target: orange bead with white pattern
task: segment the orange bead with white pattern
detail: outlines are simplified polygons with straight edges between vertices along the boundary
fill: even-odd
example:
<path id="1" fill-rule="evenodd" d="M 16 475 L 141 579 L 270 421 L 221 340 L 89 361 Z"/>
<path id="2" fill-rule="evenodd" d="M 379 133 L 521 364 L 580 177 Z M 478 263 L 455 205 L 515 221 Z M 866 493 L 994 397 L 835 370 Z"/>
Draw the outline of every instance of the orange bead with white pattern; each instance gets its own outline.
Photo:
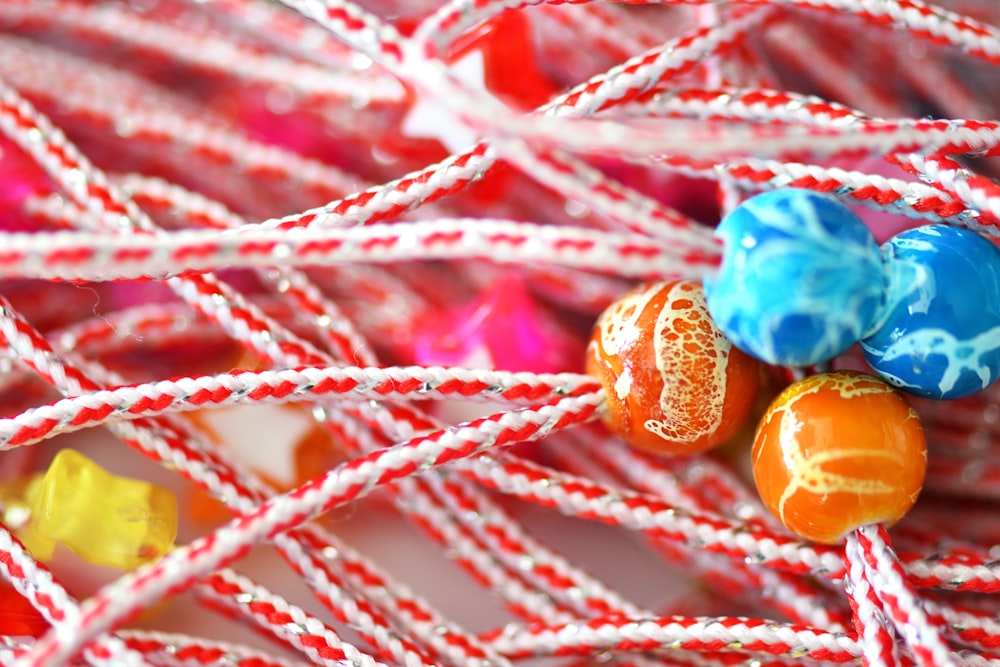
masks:
<path id="1" fill-rule="evenodd" d="M 901 395 L 881 379 L 855 371 L 838 371 L 811 376 L 790 386 L 774 400 L 758 426 L 752 453 L 753 474 L 762 502 L 787 529 L 799 536 L 818 543 L 837 544 L 851 531 L 866 524 L 895 524 L 914 504 L 924 482 L 927 465 L 925 436 L 917 414 Z"/>
<path id="2" fill-rule="evenodd" d="M 721 443 L 737 431 L 752 409 L 760 379 L 759 363 L 732 346 L 710 319 L 699 281 L 681 280 L 646 285 L 633 290 L 607 308 L 599 318 L 592 333 L 586 357 L 587 372 L 600 380 L 607 396 L 606 424 L 614 433 L 637 448 L 660 455 L 672 456 L 697 454 Z"/>

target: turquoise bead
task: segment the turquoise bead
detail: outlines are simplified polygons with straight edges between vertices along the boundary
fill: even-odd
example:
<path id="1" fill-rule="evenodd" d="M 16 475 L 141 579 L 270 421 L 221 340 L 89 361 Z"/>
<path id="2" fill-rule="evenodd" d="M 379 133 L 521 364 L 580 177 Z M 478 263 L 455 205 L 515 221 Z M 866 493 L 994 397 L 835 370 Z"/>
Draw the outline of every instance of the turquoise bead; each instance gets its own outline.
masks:
<path id="1" fill-rule="evenodd" d="M 951 399 L 969 395 L 985 389 L 1000 376 L 1000 249 L 974 231 L 940 225 L 931 225 L 903 232 L 884 243 L 882 251 L 890 281 L 887 304 L 877 330 L 862 341 L 862 347 L 870 364 L 884 379 L 906 391 L 929 398 Z"/>
<path id="2" fill-rule="evenodd" d="M 820 363 L 840 354 L 870 331 L 884 302 L 887 282 L 876 241 L 857 215 L 833 198 L 809 190 L 790 188 L 763 193 L 746 201 L 724 218 L 715 234 L 724 241 L 723 260 L 717 274 L 704 279 L 708 308 L 716 323 L 734 345 L 765 362 L 791 366 L 804 366 Z"/>

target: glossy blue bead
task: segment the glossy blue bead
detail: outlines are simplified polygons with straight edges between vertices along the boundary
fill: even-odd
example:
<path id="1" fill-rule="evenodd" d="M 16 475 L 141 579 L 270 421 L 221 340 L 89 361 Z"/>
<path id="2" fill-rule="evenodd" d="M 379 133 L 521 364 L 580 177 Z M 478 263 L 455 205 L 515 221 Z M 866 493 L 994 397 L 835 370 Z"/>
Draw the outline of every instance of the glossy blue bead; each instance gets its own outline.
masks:
<path id="1" fill-rule="evenodd" d="M 932 225 L 905 231 L 883 244 L 883 257 L 891 280 L 886 308 L 874 333 L 862 341 L 862 347 L 870 364 L 887 381 L 909 392 L 930 398 L 949 399 L 970 395 L 987 387 L 1000 376 L 1000 249 L 973 231 L 940 225 Z"/>
<path id="2" fill-rule="evenodd" d="M 884 302 L 887 283 L 877 243 L 857 215 L 831 197 L 808 190 L 789 188 L 764 193 L 747 200 L 722 220 L 715 234 L 724 240 L 723 262 L 717 274 L 704 280 L 708 308 L 717 325 L 736 346 L 765 362 L 800 367 L 823 362 L 841 353 L 869 332 Z"/>

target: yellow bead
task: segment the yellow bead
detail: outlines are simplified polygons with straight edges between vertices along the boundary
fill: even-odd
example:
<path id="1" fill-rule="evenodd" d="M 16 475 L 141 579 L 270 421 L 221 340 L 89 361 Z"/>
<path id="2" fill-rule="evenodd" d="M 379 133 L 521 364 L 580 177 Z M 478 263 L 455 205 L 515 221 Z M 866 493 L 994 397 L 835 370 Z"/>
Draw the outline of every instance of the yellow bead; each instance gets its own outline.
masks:
<path id="1" fill-rule="evenodd" d="M 176 500 L 170 491 L 147 482 L 120 477 L 108 472 L 75 450 L 64 449 L 59 452 L 45 474 L 37 476 L 27 487 L 24 499 L 31 518 L 17 534 L 35 557 L 44 560 L 51 558 L 58 542 L 91 563 L 131 569 L 158 558 L 171 549 L 177 532 L 178 514 Z"/>

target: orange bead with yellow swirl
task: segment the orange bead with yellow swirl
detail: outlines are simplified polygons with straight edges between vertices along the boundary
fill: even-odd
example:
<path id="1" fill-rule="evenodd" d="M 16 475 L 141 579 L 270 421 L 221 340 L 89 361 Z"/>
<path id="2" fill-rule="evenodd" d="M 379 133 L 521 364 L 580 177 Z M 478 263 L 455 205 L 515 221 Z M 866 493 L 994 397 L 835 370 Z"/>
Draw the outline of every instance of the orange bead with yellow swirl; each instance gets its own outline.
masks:
<path id="1" fill-rule="evenodd" d="M 913 506 L 924 482 L 927 464 L 925 436 L 917 414 L 895 390 L 880 379 L 854 370 L 818 374 L 793 384 L 774 400 L 758 426 L 752 453 L 753 474 L 762 501 L 784 526 L 800 537 L 819 543 L 837 544 L 852 530 L 869 523 L 894 524 Z"/>
<path id="2" fill-rule="evenodd" d="M 608 409 L 604 419 L 611 430 L 633 446 L 657 454 L 670 456 L 695 454 L 715 446 L 737 431 L 752 409 L 760 380 L 759 363 L 732 346 L 710 319 L 700 282 L 683 280 L 646 285 L 633 290 L 607 308 L 599 318 L 592 333 L 586 357 L 587 372 L 600 380 L 607 396 Z"/>

